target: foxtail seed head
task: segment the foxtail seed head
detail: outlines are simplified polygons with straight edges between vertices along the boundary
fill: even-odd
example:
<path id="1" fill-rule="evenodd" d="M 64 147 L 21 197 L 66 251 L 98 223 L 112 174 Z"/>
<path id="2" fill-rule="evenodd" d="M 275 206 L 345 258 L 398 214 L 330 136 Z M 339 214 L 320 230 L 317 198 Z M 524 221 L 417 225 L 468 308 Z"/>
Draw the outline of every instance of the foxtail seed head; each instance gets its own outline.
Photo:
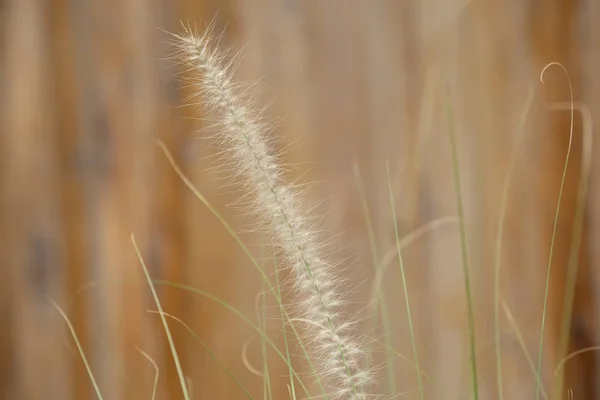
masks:
<path id="1" fill-rule="evenodd" d="M 283 179 L 282 171 L 271 148 L 267 132 L 269 128 L 263 121 L 244 90 L 232 81 L 234 64 L 224 62 L 224 57 L 218 46 L 213 46 L 211 40 L 211 29 L 200 35 L 187 28 L 181 34 L 175 35 L 175 44 L 178 50 L 176 57 L 192 75 L 189 79 L 195 93 L 216 116 L 218 127 L 218 138 L 231 161 L 235 162 L 237 169 L 236 176 L 252 194 L 253 210 L 280 249 L 286 264 L 290 267 L 304 319 L 309 322 L 310 335 L 317 364 L 317 372 L 332 389 L 331 396 L 337 399 L 350 400 L 367 400 L 366 387 L 371 380 L 371 373 L 366 367 L 366 358 L 362 345 L 353 333 L 354 321 L 346 319 L 342 314 L 345 303 L 334 275 L 334 267 L 326 259 L 317 238 L 317 231 L 303 211 L 296 190 Z"/>

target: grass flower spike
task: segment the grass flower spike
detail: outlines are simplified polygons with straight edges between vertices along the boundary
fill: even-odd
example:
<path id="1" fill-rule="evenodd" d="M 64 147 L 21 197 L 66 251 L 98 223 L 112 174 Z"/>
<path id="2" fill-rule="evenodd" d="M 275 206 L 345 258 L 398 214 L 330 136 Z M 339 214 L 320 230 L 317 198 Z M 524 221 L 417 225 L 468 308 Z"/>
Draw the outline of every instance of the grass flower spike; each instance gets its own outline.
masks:
<path id="1" fill-rule="evenodd" d="M 215 113 L 218 127 L 217 137 L 221 143 L 228 159 L 236 164 L 236 176 L 252 196 L 252 208 L 280 251 L 285 264 L 291 268 L 293 280 L 302 311 L 301 319 L 308 322 L 309 336 L 317 363 L 316 371 L 331 389 L 333 398 L 347 400 L 363 400 L 368 398 L 366 388 L 371 379 L 371 373 L 366 367 L 366 359 L 362 344 L 353 331 L 355 321 L 344 317 L 342 312 L 345 304 L 335 278 L 334 266 L 326 259 L 317 237 L 317 231 L 312 225 L 299 200 L 299 195 L 291 184 L 284 180 L 283 171 L 270 145 L 268 134 L 269 126 L 263 122 L 260 112 L 256 111 L 248 97 L 248 90 L 241 89 L 232 79 L 234 64 L 224 62 L 224 54 L 212 40 L 211 29 L 200 35 L 188 28 L 174 37 L 178 51 L 176 57 L 191 75 L 190 81 L 193 88 L 193 95 L 200 97 L 207 107 Z"/>

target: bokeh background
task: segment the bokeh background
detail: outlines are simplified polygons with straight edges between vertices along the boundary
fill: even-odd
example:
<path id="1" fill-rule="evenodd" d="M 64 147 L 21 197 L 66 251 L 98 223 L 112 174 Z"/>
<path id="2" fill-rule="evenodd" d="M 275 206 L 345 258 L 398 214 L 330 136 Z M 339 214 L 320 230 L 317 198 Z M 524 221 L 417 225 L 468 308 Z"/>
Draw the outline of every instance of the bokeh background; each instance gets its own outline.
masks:
<path id="1" fill-rule="evenodd" d="M 95 395 L 66 323 L 51 302 L 56 302 L 70 318 L 105 399 L 150 399 L 155 369 L 137 348 L 151 356 L 160 370 L 157 399 L 182 399 L 174 364 L 154 304 L 129 236 L 133 232 L 153 278 L 188 284 L 213 293 L 254 319 L 262 289 L 260 276 L 223 227 L 183 184 L 155 142 L 160 138 L 171 151 L 181 169 L 237 230 L 247 232 L 252 222 L 230 206 L 240 194 L 223 183 L 228 174 L 215 167 L 214 148 L 199 110 L 182 106 L 189 91 L 176 76 L 182 72 L 169 58 L 173 51 L 168 33 L 180 30 L 182 20 L 203 30 L 212 20 L 224 46 L 244 50 L 237 78 L 252 82 L 261 77 L 264 91 L 258 101 L 272 101 L 268 116 L 280 117 L 275 134 L 277 146 L 291 166 L 290 177 L 318 183 L 309 194 L 324 201 L 316 211 L 340 250 L 332 256 L 350 260 L 347 272 L 358 311 L 365 311 L 364 330 L 380 338 L 388 334 L 396 350 L 410 358 L 412 353 L 397 260 L 391 260 L 383 279 L 391 324 L 386 332 L 367 308 L 375 261 L 394 256 L 395 237 L 386 176 L 386 160 L 392 169 L 397 221 L 401 235 L 424 232 L 403 250 L 423 370 L 431 377 L 425 388 L 427 399 L 467 399 L 470 395 L 466 305 L 448 129 L 455 129 L 459 154 L 475 315 L 480 399 L 497 399 L 493 320 L 494 259 L 503 183 L 514 154 L 515 170 L 508 193 L 501 263 L 503 386 L 506 399 L 534 399 L 536 380 L 526 353 L 536 364 L 551 233 L 570 132 L 569 85 L 564 71 L 557 64 L 547 68 L 542 85 L 539 74 L 549 62 L 560 62 L 569 72 L 575 103 L 572 150 L 561 207 L 552 263 L 542 376 L 548 398 L 567 398 L 568 387 L 576 400 L 593 399 L 600 395 L 597 355 L 593 348 L 569 359 L 564 392 L 554 393 L 556 367 L 566 354 L 598 344 L 600 236 L 598 146 L 582 140 L 584 129 L 593 134 L 600 110 L 600 3 L 594 0 L 70 0 L 4 0 L 0 2 L 0 128 L 0 399 L 92 399 Z M 256 333 L 236 315 L 205 298 L 179 289 L 158 285 L 164 309 L 185 322 L 257 398 L 262 398 L 263 380 L 252 372 L 262 362 Z M 184 327 L 170 323 L 194 399 L 242 399 L 244 394 Z M 393 380 L 400 398 L 417 398 L 415 369 L 398 357 Z M 592 165 L 579 247 L 576 212 L 581 166 L 591 153 Z M 289 398 L 286 365 L 272 357 L 270 361 L 275 398 Z M 360 172 L 376 241 L 374 256 L 355 172 Z M 276 307 L 271 307 L 269 333 L 278 344 L 283 344 Z M 576 278 L 572 318 L 562 321 L 569 304 L 569 270 Z M 261 235 L 250 232 L 242 235 L 260 254 Z M 376 391 L 385 393 L 390 384 L 383 369 Z"/>

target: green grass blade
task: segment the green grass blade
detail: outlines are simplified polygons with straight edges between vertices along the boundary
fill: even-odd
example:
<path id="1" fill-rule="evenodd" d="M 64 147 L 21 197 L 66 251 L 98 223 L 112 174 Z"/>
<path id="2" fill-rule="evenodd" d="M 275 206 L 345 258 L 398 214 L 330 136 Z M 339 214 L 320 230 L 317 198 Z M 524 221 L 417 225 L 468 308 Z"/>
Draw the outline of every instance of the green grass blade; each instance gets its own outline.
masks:
<path id="1" fill-rule="evenodd" d="M 183 371 L 173 339 L 169 328 L 166 319 L 163 314 L 163 309 L 151 278 L 134 236 L 132 232 L 131 238 L 136 254 L 141 265 L 157 307 L 161 314 L 161 319 L 169 344 L 180 382 L 181 389 L 185 400 L 191 400 L 188 390 Z"/>
<path id="2" fill-rule="evenodd" d="M 454 178 L 454 186 L 458 211 L 458 220 L 460 232 L 462 259 L 463 271 L 467 305 L 468 323 L 469 343 L 470 348 L 472 388 L 474 399 L 478 400 L 479 396 L 475 339 L 474 318 L 473 303 L 471 290 L 469 264 L 468 261 L 468 248 L 466 230 L 464 218 L 464 213 L 462 193 L 459 166 L 458 151 L 454 129 L 452 108 L 450 100 L 449 87 L 447 87 L 448 93 L 448 99 L 446 108 L 449 127 L 449 133 L 452 157 L 452 166 Z"/>
<path id="3" fill-rule="evenodd" d="M 70 320 L 66 314 L 58 304 L 53 301 L 52 303 L 55 308 L 60 314 L 66 323 L 70 331 L 79 353 L 85 366 L 87 373 L 93 386 L 95 392 L 99 400 L 103 400 L 99 387 L 92 372 L 91 368 L 88 362 L 80 342 L 73 326 Z"/>
<path id="4" fill-rule="evenodd" d="M 420 370 L 418 352 L 412 321 L 411 310 L 409 300 L 408 291 L 403 260 L 402 257 L 400 245 L 400 240 L 397 223 L 395 207 L 395 202 L 393 193 L 389 163 L 386 161 L 386 167 L 388 182 L 390 201 L 390 205 L 392 213 L 392 217 L 394 225 L 395 235 L 397 246 L 397 252 L 402 280 L 405 300 L 407 316 L 410 334 L 415 360 L 418 386 L 421 400 L 424 399 L 423 385 Z"/>

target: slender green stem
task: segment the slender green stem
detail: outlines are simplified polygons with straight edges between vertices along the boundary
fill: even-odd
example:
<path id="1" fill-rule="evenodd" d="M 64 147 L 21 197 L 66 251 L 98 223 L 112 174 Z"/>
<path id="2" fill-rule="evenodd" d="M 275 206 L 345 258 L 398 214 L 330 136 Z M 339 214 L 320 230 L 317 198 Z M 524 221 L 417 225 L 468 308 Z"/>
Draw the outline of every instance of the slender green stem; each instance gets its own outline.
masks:
<path id="1" fill-rule="evenodd" d="M 403 286 L 406 308 L 408 324 L 414 355 L 418 386 L 421 400 L 424 399 L 423 385 L 420 370 L 418 352 L 412 320 L 411 311 L 408 293 L 407 283 L 402 255 L 400 245 L 400 239 L 398 230 L 393 191 L 389 166 L 389 162 L 386 162 L 386 167 L 389 191 L 390 203 L 392 214 L 392 218 L 394 226 L 398 257 Z"/>
<path id="2" fill-rule="evenodd" d="M 95 392 L 99 400 L 103 400 L 103 397 L 101 393 L 98 385 L 93 374 L 80 342 L 73 326 L 70 320 L 62 309 L 58 304 L 53 301 L 52 304 L 60 314 L 68 326 L 83 362 Z"/>
<path id="3" fill-rule="evenodd" d="M 458 153 L 453 121 L 453 114 L 450 100 L 449 87 L 447 87 L 448 93 L 447 112 L 452 159 L 455 191 L 457 205 L 458 219 L 461 242 L 462 261 L 464 276 L 464 280 L 467 304 L 469 342 L 470 348 L 471 369 L 472 391 L 475 400 L 479 399 L 476 355 L 475 336 L 473 303 L 471 290 L 470 277 L 468 258 L 468 251 L 466 230 L 464 218 L 464 211 L 460 177 Z"/>
<path id="4" fill-rule="evenodd" d="M 145 263 L 135 239 L 133 232 L 131 238 L 135 251 L 142 267 L 153 297 L 160 314 L 161 319 L 168 341 L 178 375 L 184 399 L 187 400 L 191 400 L 188 390 L 183 371 L 173 339 L 165 317 L 163 314 L 163 309 L 151 278 Z"/>

